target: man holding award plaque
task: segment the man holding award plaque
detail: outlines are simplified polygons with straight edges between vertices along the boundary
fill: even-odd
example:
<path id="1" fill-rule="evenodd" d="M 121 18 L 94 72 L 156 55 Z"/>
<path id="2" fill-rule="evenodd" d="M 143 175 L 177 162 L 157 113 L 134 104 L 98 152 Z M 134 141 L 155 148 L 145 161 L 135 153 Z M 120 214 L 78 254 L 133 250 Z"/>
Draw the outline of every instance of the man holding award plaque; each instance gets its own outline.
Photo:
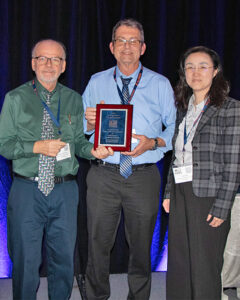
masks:
<path id="1" fill-rule="evenodd" d="M 92 76 L 83 95 L 85 115 L 84 127 L 87 134 L 91 135 L 90 139 L 97 148 L 100 144 L 115 150 L 114 155 L 102 160 L 98 160 L 92 163 L 87 179 L 88 190 L 87 196 L 89 246 L 88 264 L 86 274 L 86 280 L 87 298 L 91 300 L 98 299 L 108 299 L 110 295 L 109 275 L 110 253 L 113 246 L 122 210 L 124 214 L 126 236 L 130 253 L 128 271 L 129 294 L 127 299 L 149 299 L 151 284 L 151 266 L 150 253 L 152 237 L 159 206 L 160 177 L 158 169 L 155 163 L 163 158 L 165 152 L 171 149 L 171 140 L 174 132 L 175 122 L 175 108 L 172 89 L 168 79 L 142 66 L 139 60 L 146 50 L 142 25 L 133 19 L 126 19 L 118 22 L 113 29 L 112 40 L 110 44 L 110 49 L 117 62 L 116 66 Z M 161 130 L 164 124 L 165 130 Z"/>

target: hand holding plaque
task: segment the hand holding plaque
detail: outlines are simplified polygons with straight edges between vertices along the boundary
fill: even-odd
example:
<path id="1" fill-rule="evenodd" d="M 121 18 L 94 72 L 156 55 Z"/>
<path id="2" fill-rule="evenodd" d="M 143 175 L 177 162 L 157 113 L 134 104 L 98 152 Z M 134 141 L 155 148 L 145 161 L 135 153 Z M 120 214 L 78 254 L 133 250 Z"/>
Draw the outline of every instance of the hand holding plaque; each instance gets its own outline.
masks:
<path id="1" fill-rule="evenodd" d="M 133 106 L 131 105 L 104 104 L 103 104 L 97 104 L 96 109 L 96 119 L 95 132 L 94 149 L 101 145 L 107 147 L 111 147 L 115 151 L 130 151 L 131 149 L 132 122 Z"/>

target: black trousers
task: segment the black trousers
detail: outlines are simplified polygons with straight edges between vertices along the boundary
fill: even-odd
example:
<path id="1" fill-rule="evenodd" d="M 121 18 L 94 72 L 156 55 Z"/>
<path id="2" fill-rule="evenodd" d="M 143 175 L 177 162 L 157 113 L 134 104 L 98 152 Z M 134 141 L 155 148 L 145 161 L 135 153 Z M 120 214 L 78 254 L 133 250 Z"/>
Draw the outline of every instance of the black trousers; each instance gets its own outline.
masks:
<path id="1" fill-rule="evenodd" d="M 186 182 L 188 183 L 174 184 L 172 188 L 170 199 L 169 234 L 168 248 L 167 297 L 168 300 L 180 299 L 185 300 L 214 300 L 221 299 L 221 272 L 223 261 L 223 253 L 229 228 L 229 220 L 225 221 L 220 227 L 214 228 L 210 226 L 206 221 L 207 216 L 215 198 L 200 198 L 195 196 L 192 189 L 192 182 Z"/>
<path id="2" fill-rule="evenodd" d="M 87 180 L 88 189 L 87 196 L 88 224 L 89 243 L 88 250 L 88 262 L 86 274 L 86 281 L 87 295 L 89 300 L 100 299 L 108 299 L 110 295 L 109 274 L 110 252 L 113 247 L 122 210 L 123 210 L 125 222 L 125 231 L 129 246 L 129 257 L 128 274 L 129 292 L 128 299 L 138 299 L 145 300 L 149 299 L 151 284 L 151 265 L 150 254 L 152 237 L 159 207 L 160 175 L 156 165 L 149 166 L 145 168 L 136 170 L 128 179 L 124 179 L 117 170 L 102 165 L 98 166 L 93 165 L 88 173 Z"/>
<path id="3" fill-rule="evenodd" d="M 87 214 L 86 195 L 87 187 L 86 182 L 86 178 L 90 165 L 89 161 L 85 159 L 78 158 L 79 164 L 79 172 L 78 170 L 77 180 L 79 188 L 79 200 L 78 211 L 77 234 L 76 253 L 76 257 L 75 270 L 76 274 L 86 274 L 87 258 L 87 245 L 88 241 L 87 224 Z"/>

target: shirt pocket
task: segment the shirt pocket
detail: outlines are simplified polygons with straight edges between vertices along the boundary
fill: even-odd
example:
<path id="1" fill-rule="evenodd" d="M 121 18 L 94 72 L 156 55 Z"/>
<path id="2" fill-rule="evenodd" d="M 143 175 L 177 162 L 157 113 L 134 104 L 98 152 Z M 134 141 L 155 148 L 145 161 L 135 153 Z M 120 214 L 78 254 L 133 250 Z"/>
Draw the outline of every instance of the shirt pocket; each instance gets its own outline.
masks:
<path id="1" fill-rule="evenodd" d="M 67 114 L 61 116 L 61 121 L 60 125 L 61 131 L 61 139 L 65 142 L 73 143 L 75 138 L 76 132 L 77 120 L 77 116 L 75 115 Z"/>

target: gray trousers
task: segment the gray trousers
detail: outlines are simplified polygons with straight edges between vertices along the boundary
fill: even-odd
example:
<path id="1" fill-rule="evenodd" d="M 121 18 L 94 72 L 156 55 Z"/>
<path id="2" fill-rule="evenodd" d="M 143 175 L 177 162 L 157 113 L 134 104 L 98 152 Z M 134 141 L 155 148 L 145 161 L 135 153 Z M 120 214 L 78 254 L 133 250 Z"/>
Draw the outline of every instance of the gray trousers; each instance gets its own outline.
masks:
<path id="1" fill-rule="evenodd" d="M 225 249 L 224 254 L 224 262 L 222 272 L 222 286 L 228 288 L 234 287 L 238 288 L 238 297 L 240 298 L 240 260 L 240 194 L 237 194 L 235 198 L 231 212 L 231 227 L 229 232 Z"/>
<path id="2" fill-rule="evenodd" d="M 128 270 L 128 274 L 129 292 L 128 299 L 145 300 L 149 299 L 151 284 L 151 262 L 150 258 L 151 242 L 159 207 L 160 175 L 156 165 L 149 166 L 145 168 L 136 170 L 128 179 L 124 179 L 119 173 L 119 171 L 110 167 L 102 165 L 98 166 L 92 165 L 87 177 L 88 190 L 87 195 L 88 225 L 89 242 L 88 253 L 88 261 L 86 275 L 86 282 L 87 296 L 89 300 L 104 299 L 108 299 L 110 295 L 109 275 L 110 253 L 114 243 L 122 209 L 124 214 L 125 230 L 130 252 Z"/>

